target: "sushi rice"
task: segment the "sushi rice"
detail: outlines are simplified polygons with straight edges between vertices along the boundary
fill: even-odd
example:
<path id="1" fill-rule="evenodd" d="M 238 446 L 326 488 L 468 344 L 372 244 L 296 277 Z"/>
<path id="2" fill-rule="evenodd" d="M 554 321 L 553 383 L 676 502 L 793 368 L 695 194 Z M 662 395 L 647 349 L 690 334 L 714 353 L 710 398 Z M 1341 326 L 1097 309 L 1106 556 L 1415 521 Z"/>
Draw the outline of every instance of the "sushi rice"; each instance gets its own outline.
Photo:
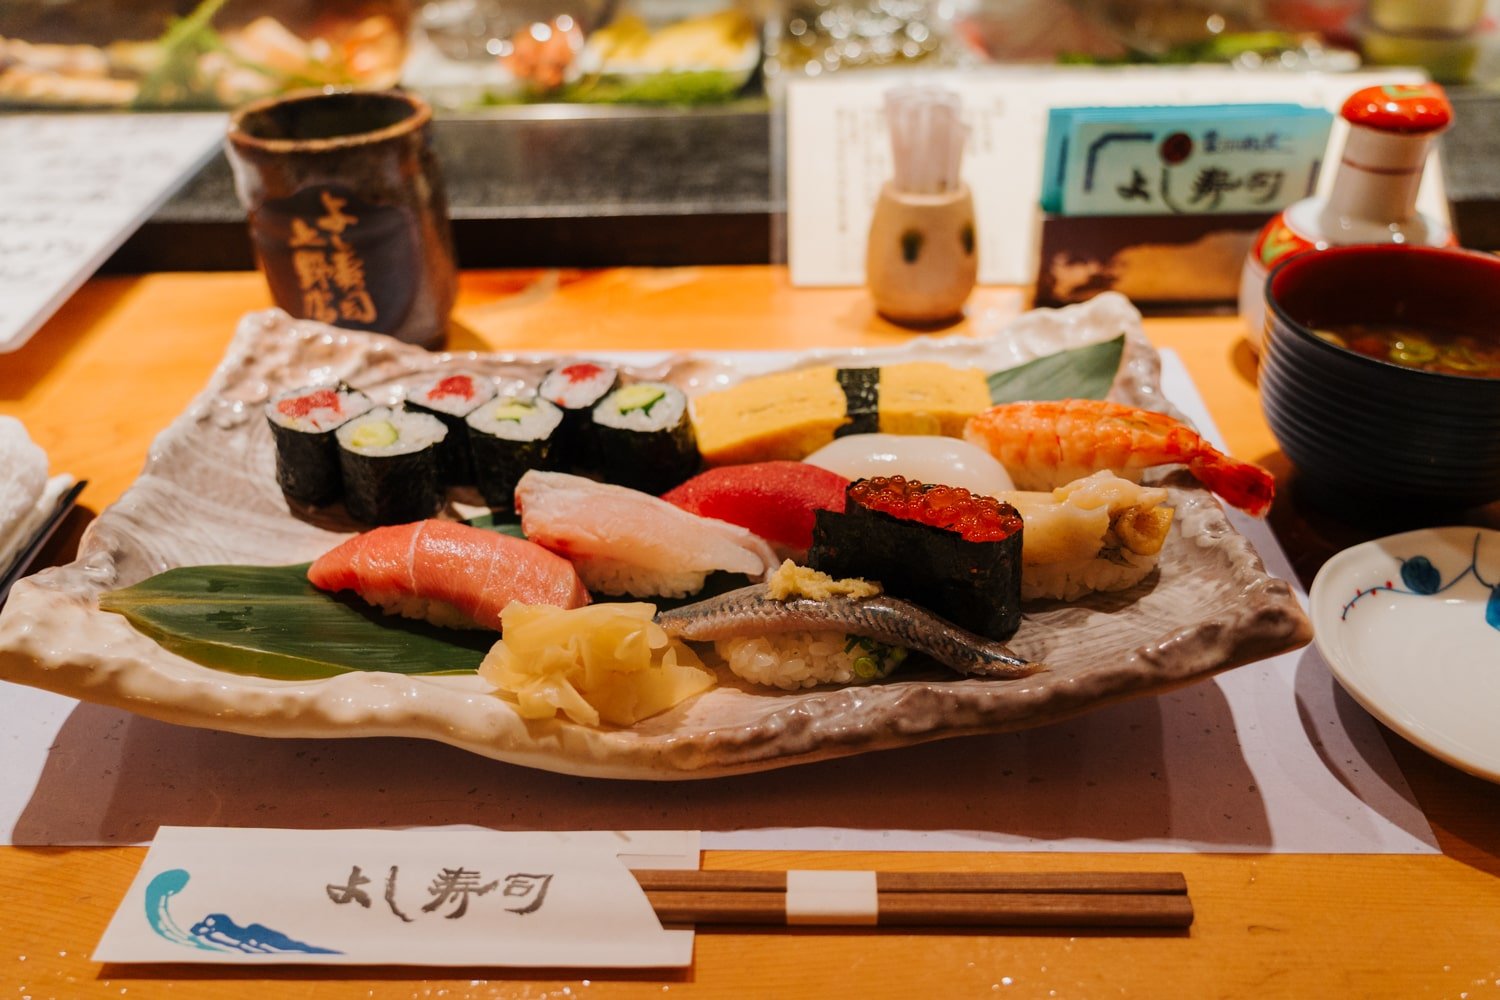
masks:
<path id="1" fill-rule="evenodd" d="M 736 675 L 752 683 L 787 690 L 797 690 L 822 684 L 845 685 L 869 682 L 888 676 L 906 659 L 907 650 L 834 631 L 801 631 L 757 636 L 744 636 L 718 640 L 714 644 L 716 652 Z"/>

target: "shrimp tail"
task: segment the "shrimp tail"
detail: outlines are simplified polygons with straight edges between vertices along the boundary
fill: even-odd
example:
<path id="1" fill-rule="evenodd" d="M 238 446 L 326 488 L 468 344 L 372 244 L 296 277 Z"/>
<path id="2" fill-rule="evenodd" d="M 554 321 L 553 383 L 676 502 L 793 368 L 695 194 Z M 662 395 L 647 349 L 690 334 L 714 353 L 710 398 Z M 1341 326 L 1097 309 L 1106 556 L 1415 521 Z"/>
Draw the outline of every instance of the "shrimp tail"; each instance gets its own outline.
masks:
<path id="1" fill-rule="evenodd" d="M 1236 460 L 1207 446 L 1188 463 L 1189 470 L 1209 489 L 1234 506 L 1255 517 L 1264 517 L 1271 507 L 1275 490 L 1275 480 L 1269 471 L 1258 465 Z"/>

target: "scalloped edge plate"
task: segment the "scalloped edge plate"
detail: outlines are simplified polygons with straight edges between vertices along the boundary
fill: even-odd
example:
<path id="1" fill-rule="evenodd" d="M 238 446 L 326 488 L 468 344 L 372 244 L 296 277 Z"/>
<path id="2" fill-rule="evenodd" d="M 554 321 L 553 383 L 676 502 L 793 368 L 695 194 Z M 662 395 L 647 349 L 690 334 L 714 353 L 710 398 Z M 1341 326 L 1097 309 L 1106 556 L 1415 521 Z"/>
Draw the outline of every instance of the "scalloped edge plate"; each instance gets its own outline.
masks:
<path id="1" fill-rule="evenodd" d="M 315 520 L 292 516 L 275 483 L 273 447 L 261 407 L 274 391 L 312 381 L 343 379 L 386 399 L 395 397 L 404 383 L 461 368 L 535 381 L 555 357 L 430 353 L 383 337 L 335 329 L 270 312 L 247 315 L 207 389 L 156 439 L 141 477 L 89 528 L 77 561 L 20 581 L 0 618 L 0 677 L 182 724 L 281 737 L 409 736 L 438 740 L 511 763 L 588 776 L 658 780 L 722 776 L 957 736 L 1043 725 L 1128 697 L 1157 693 L 1303 645 L 1311 630 L 1290 586 L 1268 575 L 1250 544 L 1232 528 L 1217 500 L 1181 473 L 1164 479 L 1178 513 L 1158 571 L 1130 592 L 1028 606 L 1012 648 L 1052 669 L 1018 681 L 987 681 L 915 672 L 867 686 L 788 693 L 739 685 L 724 672 L 721 686 L 628 729 L 588 729 L 563 720 L 525 721 L 475 677 L 356 673 L 299 683 L 221 673 L 175 656 L 97 606 L 97 595 L 177 565 L 216 563 L 276 564 L 309 561 L 356 529 L 334 511 Z M 921 358 L 992 371 L 1126 333 L 1126 347 L 1110 398 L 1169 411 L 1160 393 L 1158 357 L 1141 332 L 1139 315 L 1123 296 L 1107 293 L 1081 306 L 1028 312 L 991 337 L 921 337 L 898 349 L 805 352 L 790 359 L 793 367 L 815 364 L 877 364 Z M 672 379 L 692 395 L 778 363 L 776 356 L 680 355 L 635 370 L 644 377 Z"/>

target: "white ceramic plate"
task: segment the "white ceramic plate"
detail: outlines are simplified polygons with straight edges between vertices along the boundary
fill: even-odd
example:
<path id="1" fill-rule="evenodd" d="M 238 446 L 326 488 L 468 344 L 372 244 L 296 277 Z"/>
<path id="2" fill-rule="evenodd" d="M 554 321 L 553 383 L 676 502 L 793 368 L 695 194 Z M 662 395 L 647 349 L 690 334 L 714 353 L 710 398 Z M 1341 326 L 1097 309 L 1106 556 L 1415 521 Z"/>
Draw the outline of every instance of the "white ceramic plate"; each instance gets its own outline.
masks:
<path id="1" fill-rule="evenodd" d="M 1330 559 L 1319 572 L 1309 594 L 1317 645 L 1338 681 L 1365 708 L 1397 733 L 1444 761 L 1488 780 L 1500 782 L 1500 532 L 1474 527 L 1445 527 L 1398 534 L 1349 548 Z"/>
<path id="2" fill-rule="evenodd" d="M 313 520 L 293 516 L 275 483 L 273 446 L 262 404 L 279 389 L 340 378 L 387 400 L 408 384 L 459 368 L 536 381 L 557 358 L 431 354 L 379 336 L 336 330 L 271 312 L 248 316 L 206 390 L 155 442 L 142 477 L 91 526 L 76 562 L 20 581 L 0 617 L 0 677 L 180 723 L 274 737 L 412 736 L 435 739 L 510 762 L 578 774 L 641 779 L 712 777 L 967 734 L 1039 726 L 1125 697 L 1161 691 L 1306 643 L 1309 625 L 1288 585 L 1268 576 L 1250 545 L 1232 528 L 1216 500 L 1182 474 L 1166 480 L 1177 515 L 1156 573 L 1131 591 L 1074 602 L 1031 604 L 1011 645 L 1019 655 L 1048 663 L 1049 670 L 1018 681 L 982 681 L 917 670 L 871 686 L 786 693 L 743 685 L 725 672 L 719 687 L 627 730 L 593 730 L 561 720 L 525 721 L 475 676 L 408 676 L 361 672 L 299 683 L 221 673 L 168 653 L 116 615 L 98 611 L 98 595 L 176 566 L 213 563 L 288 564 L 310 561 L 357 529 L 334 510 Z M 1042 355 L 1126 335 L 1126 349 L 1111 397 L 1161 410 L 1158 357 L 1141 334 L 1138 313 L 1119 295 L 1104 295 L 1085 305 L 1027 314 L 992 338 L 921 338 L 898 350 L 809 352 L 789 362 L 869 366 L 917 357 L 996 372 Z M 642 376 L 671 379 L 691 394 L 732 382 L 767 363 L 738 356 L 679 356 L 636 370 Z"/>

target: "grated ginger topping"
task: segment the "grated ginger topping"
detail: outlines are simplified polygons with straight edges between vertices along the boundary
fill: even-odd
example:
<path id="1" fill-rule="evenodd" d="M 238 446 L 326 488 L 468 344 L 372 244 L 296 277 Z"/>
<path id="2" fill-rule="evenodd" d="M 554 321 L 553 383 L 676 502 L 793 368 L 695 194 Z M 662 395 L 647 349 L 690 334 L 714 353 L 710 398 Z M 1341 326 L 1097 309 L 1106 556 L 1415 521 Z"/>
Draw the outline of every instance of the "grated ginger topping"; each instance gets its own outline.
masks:
<path id="1" fill-rule="evenodd" d="M 857 578 L 837 579 L 809 567 L 796 565 L 791 559 L 787 559 L 768 580 L 768 596 L 774 600 L 785 601 L 800 598 L 815 600 L 826 600 L 836 596 L 857 599 L 872 597 L 881 593 L 881 587 L 878 583 Z"/>

